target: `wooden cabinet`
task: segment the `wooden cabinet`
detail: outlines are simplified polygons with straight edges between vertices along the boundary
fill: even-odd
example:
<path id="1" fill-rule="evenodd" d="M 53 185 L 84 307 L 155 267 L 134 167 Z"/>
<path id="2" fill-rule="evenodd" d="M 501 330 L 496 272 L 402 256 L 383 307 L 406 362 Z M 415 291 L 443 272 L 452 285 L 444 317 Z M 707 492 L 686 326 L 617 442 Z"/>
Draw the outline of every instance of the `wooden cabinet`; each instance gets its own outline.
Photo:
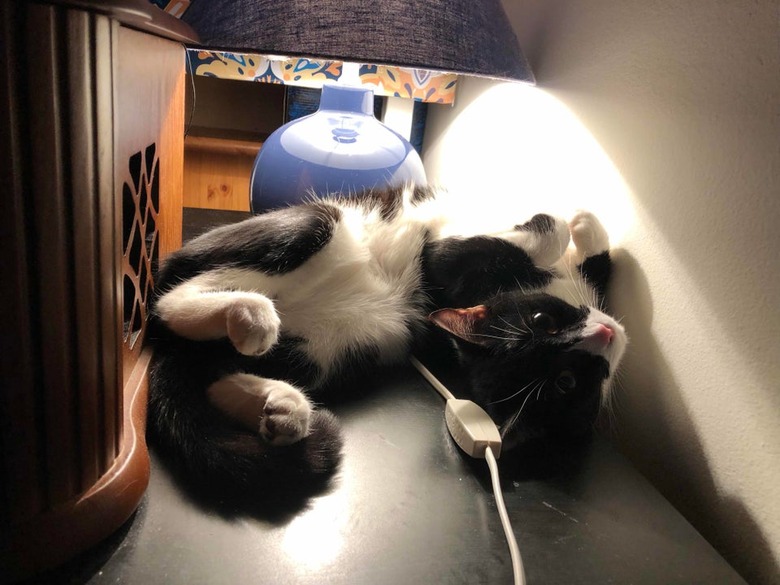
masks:
<path id="1" fill-rule="evenodd" d="M 59 564 L 111 534 L 135 511 L 149 479 L 149 461 L 144 439 L 148 351 L 143 348 L 147 307 L 158 261 L 180 245 L 185 73 L 183 40 L 194 38 L 187 27 L 142 0 L 1 3 L 0 108 L 0 166 L 4 192 L 0 217 L 2 284 L 0 288 L 0 380 L 0 528 L 0 575 L 17 579 Z"/>

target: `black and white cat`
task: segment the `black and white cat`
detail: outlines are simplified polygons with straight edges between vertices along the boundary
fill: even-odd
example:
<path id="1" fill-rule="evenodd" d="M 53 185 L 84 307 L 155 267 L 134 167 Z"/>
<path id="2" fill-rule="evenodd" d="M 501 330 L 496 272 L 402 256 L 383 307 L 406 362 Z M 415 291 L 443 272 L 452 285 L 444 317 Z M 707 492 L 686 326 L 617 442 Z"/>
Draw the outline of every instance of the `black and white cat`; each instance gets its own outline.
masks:
<path id="1" fill-rule="evenodd" d="M 449 334 L 457 345 L 461 362 L 472 378 L 473 397 L 497 420 L 506 449 L 539 437 L 585 433 L 591 426 L 627 344 L 623 327 L 599 309 L 611 268 L 607 233 L 594 216 L 582 211 L 570 223 L 544 214 L 492 234 L 469 234 L 448 220 L 447 209 L 433 189 L 409 187 L 369 193 L 359 199 L 326 199 L 279 210 L 214 230 L 195 239 L 167 259 L 158 273 L 153 325 L 156 346 L 151 378 L 148 432 L 156 450 L 190 480 L 222 492 L 247 493 L 297 486 L 329 476 L 338 463 L 341 442 L 337 421 L 328 411 L 313 408 L 358 369 L 405 359 L 412 343 L 431 323 Z M 567 251 L 571 239 L 577 249 Z"/>

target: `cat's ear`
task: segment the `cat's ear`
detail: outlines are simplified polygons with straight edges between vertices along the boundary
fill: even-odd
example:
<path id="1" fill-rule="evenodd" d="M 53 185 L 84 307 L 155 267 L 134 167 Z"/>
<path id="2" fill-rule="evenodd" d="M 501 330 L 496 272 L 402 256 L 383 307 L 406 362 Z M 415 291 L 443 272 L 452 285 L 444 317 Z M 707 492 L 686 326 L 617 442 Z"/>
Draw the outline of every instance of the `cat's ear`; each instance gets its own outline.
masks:
<path id="1" fill-rule="evenodd" d="M 478 306 L 467 308 L 448 308 L 437 310 L 429 315 L 429 320 L 442 329 L 461 339 L 477 345 L 484 345 L 486 339 L 477 333 L 481 323 L 487 318 L 487 309 L 483 304 Z"/>

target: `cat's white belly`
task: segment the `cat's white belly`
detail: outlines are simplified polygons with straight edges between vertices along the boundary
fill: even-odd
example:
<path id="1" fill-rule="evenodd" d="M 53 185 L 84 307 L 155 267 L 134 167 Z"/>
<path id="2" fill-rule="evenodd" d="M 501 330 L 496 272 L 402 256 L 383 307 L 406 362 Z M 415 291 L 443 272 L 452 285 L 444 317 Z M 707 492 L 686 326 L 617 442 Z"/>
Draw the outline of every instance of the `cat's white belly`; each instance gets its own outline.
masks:
<path id="1" fill-rule="evenodd" d="M 324 370 L 337 363 L 340 357 L 351 351 L 367 348 L 378 350 L 380 361 L 390 361 L 404 354 L 411 338 L 410 325 L 425 318 L 409 300 L 418 291 L 421 277 L 418 258 L 424 242 L 424 229 L 411 225 L 377 224 L 366 229 L 364 219 L 346 217 L 326 247 L 297 270 L 287 274 L 270 278 L 275 281 L 273 299 L 282 323 L 282 332 L 304 339 L 303 347 L 310 358 Z"/>
<path id="2" fill-rule="evenodd" d="M 310 358 L 322 368 L 326 370 L 348 352 L 364 348 L 376 348 L 382 360 L 391 360 L 404 352 L 410 339 L 409 323 L 422 317 L 410 311 L 405 288 L 397 283 L 387 282 L 371 274 L 366 267 L 354 267 L 356 271 L 339 270 L 320 284 L 308 299 L 297 294 L 281 295 L 274 302 L 282 323 L 282 333 L 304 339 L 303 347 Z"/>

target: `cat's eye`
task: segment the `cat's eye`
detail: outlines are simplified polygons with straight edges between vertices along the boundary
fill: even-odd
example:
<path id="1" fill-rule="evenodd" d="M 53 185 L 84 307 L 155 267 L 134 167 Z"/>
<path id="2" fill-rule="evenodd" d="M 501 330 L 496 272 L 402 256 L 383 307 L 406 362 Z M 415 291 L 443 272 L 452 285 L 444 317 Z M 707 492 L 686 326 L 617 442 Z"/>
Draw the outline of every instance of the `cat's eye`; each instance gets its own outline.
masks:
<path id="1" fill-rule="evenodd" d="M 546 313 L 540 312 L 534 314 L 532 317 L 532 323 L 535 328 L 546 332 L 551 335 L 557 334 L 559 330 L 557 323 L 553 317 Z"/>
<path id="2" fill-rule="evenodd" d="M 565 394 L 574 390 L 577 385 L 577 381 L 574 375 L 569 371 L 567 370 L 560 373 L 556 380 L 555 384 L 559 391 Z"/>

